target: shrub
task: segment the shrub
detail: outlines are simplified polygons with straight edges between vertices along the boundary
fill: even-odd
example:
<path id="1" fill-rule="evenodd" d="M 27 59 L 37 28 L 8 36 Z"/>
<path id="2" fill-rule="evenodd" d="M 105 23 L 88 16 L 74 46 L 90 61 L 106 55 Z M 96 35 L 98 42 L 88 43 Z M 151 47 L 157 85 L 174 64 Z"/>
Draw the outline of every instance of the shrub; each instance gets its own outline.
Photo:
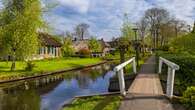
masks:
<path id="1" fill-rule="evenodd" d="M 90 56 L 90 52 L 89 49 L 83 48 L 84 49 L 80 49 L 78 52 L 79 56 L 82 57 L 89 57 Z"/>
<path id="2" fill-rule="evenodd" d="M 158 55 L 163 57 L 179 65 L 180 67 L 181 68 L 177 71 L 176 72 L 175 78 L 175 82 L 178 86 L 179 93 L 182 94 L 183 90 L 184 92 L 188 86 L 191 86 L 195 84 L 195 79 L 194 81 L 195 75 L 195 57 L 191 55 L 187 54 L 167 54 L 167 53 L 165 54 L 161 52 L 158 52 Z"/>
<path id="3" fill-rule="evenodd" d="M 190 109 L 193 110 L 195 109 L 195 86 L 191 86 L 193 87 L 188 87 L 187 89 L 183 94 L 182 102 Z"/>
<path id="4" fill-rule="evenodd" d="M 28 61 L 27 64 L 26 68 L 24 69 L 27 71 L 32 71 L 35 66 L 35 65 L 32 61 Z"/>

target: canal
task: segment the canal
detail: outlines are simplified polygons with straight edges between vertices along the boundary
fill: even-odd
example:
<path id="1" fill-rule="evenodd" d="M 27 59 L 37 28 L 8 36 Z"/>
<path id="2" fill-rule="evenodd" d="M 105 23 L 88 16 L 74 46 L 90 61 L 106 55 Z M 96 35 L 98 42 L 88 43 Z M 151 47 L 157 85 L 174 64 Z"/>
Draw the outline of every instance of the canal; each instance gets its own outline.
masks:
<path id="1" fill-rule="evenodd" d="M 111 77 L 115 75 L 115 73 L 111 70 L 114 66 L 114 64 L 110 63 L 106 63 L 108 64 L 105 64 L 89 68 L 87 68 L 77 71 L 68 72 L 61 74 L 31 80 L 23 81 L 0 85 L 0 110 L 59 110 L 63 105 L 64 104 L 69 102 L 73 97 L 81 95 L 86 95 L 102 93 L 108 92 L 109 80 Z"/>

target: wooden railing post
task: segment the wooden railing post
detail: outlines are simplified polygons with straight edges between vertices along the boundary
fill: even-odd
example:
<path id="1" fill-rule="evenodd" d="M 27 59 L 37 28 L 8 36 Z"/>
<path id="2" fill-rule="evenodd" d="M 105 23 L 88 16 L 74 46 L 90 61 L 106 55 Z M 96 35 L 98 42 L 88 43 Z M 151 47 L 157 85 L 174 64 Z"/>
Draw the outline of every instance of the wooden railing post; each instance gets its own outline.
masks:
<path id="1" fill-rule="evenodd" d="M 166 95 L 170 97 L 174 96 L 173 95 L 174 84 L 175 70 L 169 67 L 168 70 L 167 82 L 167 86 Z"/>
<path id="2" fill-rule="evenodd" d="M 162 71 L 162 60 L 160 58 L 159 63 L 159 68 L 158 71 L 159 69 L 158 73 L 161 73 Z"/>
<path id="3" fill-rule="evenodd" d="M 168 64 L 168 70 L 167 81 L 167 85 L 166 94 L 168 97 L 172 97 L 173 95 L 174 83 L 175 71 L 178 70 L 179 70 L 179 65 L 176 64 L 170 61 L 168 61 L 168 60 L 161 57 L 160 56 L 159 63 L 159 71 L 157 72 L 161 73 L 162 71 L 162 65 L 164 62 L 167 66 Z"/>
<path id="4" fill-rule="evenodd" d="M 119 83 L 120 89 L 120 93 L 125 96 L 126 95 L 125 84 L 124 76 L 123 69 L 120 69 L 118 72 Z"/>
<path id="5" fill-rule="evenodd" d="M 136 75 L 137 72 L 136 67 L 136 63 L 134 58 L 132 65 L 133 67 L 133 71 Z"/>
<path id="6" fill-rule="evenodd" d="M 136 72 L 136 66 L 135 57 L 134 57 L 129 60 L 121 64 L 120 64 L 114 68 L 114 70 L 116 73 L 117 75 L 118 73 L 118 78 L 119 82 L 120 92 L 122 95 L 126 95 L 125 85 L 124 72 L 123 70 L 125 66 L 126 66 L 131 63 L 132 63 L 133 71 L 135 74 Z"/>

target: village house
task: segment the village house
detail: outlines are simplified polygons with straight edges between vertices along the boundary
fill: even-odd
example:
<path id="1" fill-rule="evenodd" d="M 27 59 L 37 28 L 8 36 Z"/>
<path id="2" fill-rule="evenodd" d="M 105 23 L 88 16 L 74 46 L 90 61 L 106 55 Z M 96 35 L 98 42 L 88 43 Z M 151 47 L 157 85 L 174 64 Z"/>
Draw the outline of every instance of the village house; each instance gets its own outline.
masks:
<path id="1" fill-rule="evenodd" d="M 36 55 L 33 55 L 35 56 L 31 59 L 34 60 L 39 60 L 47 58 L 55 58 L 60 57 L 62 52 L 61 51 L 62 44 L 53 37 L 50 35 L 46 33 L 39 33 L 40 46 Z"/>
<path id="2" fill-rule="evenodd" d="M 110 53 L 110 49 L 111 49 L 110 45 L 102 39 L 97 41 L 101 44 L 102 49 L 100 50 L 102 51 L 96 52 L 91 52 L 91 56 L 94 57 L 100 57 L 104 56 L 109 53 Z M 80 51 L 78 50 L 85 49 L 89 50 L 88 42 L 90 41 L 87 39 L 83 39 L 85 40 L 73 40 L 73 47 L 75 51 L 75 53 L 78 53 Z"/>

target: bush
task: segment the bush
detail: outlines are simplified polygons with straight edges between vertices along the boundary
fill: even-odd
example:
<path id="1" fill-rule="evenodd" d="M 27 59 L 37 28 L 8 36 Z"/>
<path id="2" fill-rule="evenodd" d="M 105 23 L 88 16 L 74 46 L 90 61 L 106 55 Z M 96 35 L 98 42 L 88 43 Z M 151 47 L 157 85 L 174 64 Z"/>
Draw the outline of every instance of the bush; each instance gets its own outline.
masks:
<path id="1" fill-rule="evenodd" d="M 28 61 L 27 64 L 26 68 L 24 69 L 27 71 L 32 71 L 35 66 L 35 65 L 32 61 Z"/>
<path id="2" fill-rule="evenodd" d="M 195 79 L 194 81 L 195 75 L 195 57 L 191 55 L 187 54 L 167 54 L 167 53 L 165 54 L 161 52 L 158 52 L 158 55 L 163 57 L 179 65 L 180 67 L 181 68 L 177 71 L 176 72 L 175 78 L 175 82 L 178 87 L 177 88 L 179 89 L 179 93 L 182 94 L 184 90 L 185 91 L 188 86 L 190 86 L 195 85 Z"/>
<path id="3" fill-rule="evenodd" d="M 190 110 L 194 110 L 195 108 L 195 86 L 191 86 L 193 87 L 188 87 L 187 89 L 183 94 L 182 103 L 184 103 Z"/>
<path id="4" fill-rule="evenodd" d="M 89 49 L 88 49 L 82 48 L 84 49 L 80 49 L 78 52 L 78 55 L 81 57 L 89 57 L 90 56 L 90 52 Z"/>
<path id="5" fill-rule="evenodd" d="M 187 52 L 191 54 L 195 54 L 195 50 L 194 46 L 195 42 L 195 33 L 191 33 L 184 36 L 180 37 L 179 37 L 175 39 L 171 42 L 171 46 L 174 48 L 175 52 L 183 52 L 183 51 Z"/>

